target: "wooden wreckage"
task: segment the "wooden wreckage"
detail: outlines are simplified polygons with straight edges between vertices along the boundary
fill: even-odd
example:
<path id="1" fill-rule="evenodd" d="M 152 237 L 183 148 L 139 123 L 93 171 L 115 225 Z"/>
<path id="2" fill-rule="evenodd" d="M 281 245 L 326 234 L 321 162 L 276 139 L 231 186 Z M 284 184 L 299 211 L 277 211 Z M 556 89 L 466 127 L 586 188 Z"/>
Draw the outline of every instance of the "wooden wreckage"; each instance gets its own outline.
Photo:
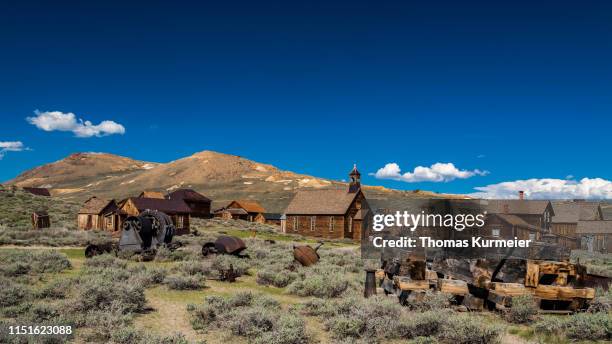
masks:
<path id="1" fill-rule="evenodd" d="M 472 311 L 487 309 L 503 310 L 512 306 L 513 298 L 524 295 L 532 295 L 538 304 L 542 313 L 570 313 L 588 308 L 590 302 L 595 296 L 595 289 L 585 286 L 588 279 L 586 267 L 579 264 L 569 263 L 569 253 L 557 260 L 550 260 L 551 252 L 558 256 L 563 250 L 557 246 L 541 243 L 536 249 L 546 253 L 540 257 L 536 254 L 527 259 L 523 256 L 509 253 L 497 258 L 489 256 L 485 259 L 481 258 L 436 257 L 427 259 L 422 253 L 409 252 L 390 261 L 383 260 L 382 268 L 375 271 L 376 279 L 386 295 L 393 294 L 398 295 L 400 303 L 407 303 L 424 298 L 427 291 L 441 292 L 453 295 L 454 302 Z"/>

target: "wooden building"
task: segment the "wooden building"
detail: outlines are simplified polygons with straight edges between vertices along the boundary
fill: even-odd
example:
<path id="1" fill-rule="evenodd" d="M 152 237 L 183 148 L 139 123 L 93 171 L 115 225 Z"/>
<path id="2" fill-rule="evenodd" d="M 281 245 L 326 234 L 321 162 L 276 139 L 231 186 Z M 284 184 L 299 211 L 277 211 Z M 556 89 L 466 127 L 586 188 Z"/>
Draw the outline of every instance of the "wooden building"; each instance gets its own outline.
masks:
<path id="1" fill-rule="evenodd" d="M 598 221 L 578 221 L 576 229 L 576 233 L 581 237 L 581 248 L 587 250 L 590 252 L 612 253 L 612 220 L 600 220 Z"/>
<path id="2" fill-rule="evenodd" d="M 552 220 L 552 218 L 555 214 L 551 202 L 547 200 L 528 200 L 522 199 L 522 194 L 520 194 L 521 199 L 515 200 L 489 200 L 486 208 L 489 214 L 502 214 L 513 215 L 520 218 L 525 222 L 531 225 L 542 229 L 543 232 L 550 232 Z"/>
<path id="3" fill-rule="evenodd" d="M 122 202 L 119 209 L 129 216 L 136 216 L 146 210 L 155 210 L 160 211 L 170 216 L 172 219 L 177 231 L 176 234 L 180 235 L 189 233 L 190 227 L 190 209 L 182 200 L 174 199 L 142 198 L 138 196 L 133 198 L 129 198 Z"/>
<path id="4" fill-rule="evenodd" d="M 38 229 L 49 228 L 50 226 L 50 218 L 47 212 L 43 210 L 39 210 L 41 211 L 36 211 L 32 213 L 31 217 L 32 225 L 34 229 Z"/>
<path id="5" fill-rule="evenodd" d="M 280 226 L 281 222 L 284 218 L 283 214 L 277 213 L 264 213 L 263 215 L 264 219 L 264 223 L 272 225 Z"/>
<path id="6" fill-rule="evenodd" d="M 158 191 L 144 191 L 137 197 L 142 198 L 149 198 L 164 199 L 165 197 L 163 193 Z"/>
<path id="7" fill-rule="evenodd" d="M 187 206 L 191 209 L 191 216 L 201 218 L 211 218 L 211 200 L 205 196 L 191 189 L 177 189 L 171 193 L 166 196 L 167 199 L 176 199 L 184 201 Z"/>
<path id="8" fill-rule="evenodd" d="M 23 190 L 27 192 L 35 195 L 40 196 L 50 197 L 51 195 L 48 189 L 46 188 L 26 187 L 24 187 Z"/>
<path id="9" fill-rule="evenodd" d="M 577 226 L 579 221 L 590 221 L 603 220 L 603 214 L 600 204 L 596 202 L 574 201 L 554 201 L 552 204 L 555 214 L 552 219 L 551 228 L 551 232 L 559 237 L 558 243 L 573 250 L 581 247 L 580 237 L 576 232 Z"/>
<path id="10" fill-rule="evenodd" d="M 348 238 L 357 241 L 362 240 L 367 234 L 362 228 L 363 219 L 370 214 L 369 207 L 360 186 L 360 174 L 355 166 L 349 175 L 350 179 L 348 189 L 301 190 L 297 192 L 285 211 L 285 218 L 281 226 L 283 232 L 323 238 L 338 239 Z"/>
<path id="11" fill-rule="evenodd" d="M 516 237 L 520 240 L 525 240 L 540 241 L 544 233 L 543 229 L 527 222 L 517 215 L 507 214 L 497 214 L 493 213 L 487 215 L 485 232 L 483 237 L 492 238 L 512 239 Z"/>
<path id="12" fill-rule="evenodd" d="M 263 215 L 265 213 L 265 209 L 257 202 L 252 200 L 236 200 L 231 202 L 226 206 L 215 211 L 215 216 L 217 217 L 228 218 L 231 214 L 231 218 L 236 219 L 240 219 L 252 222 L 255 222 L 259 215 L 259 222 L 264 222 Z"/>
<path id="13" fill-rule="evenodd" d="M 115 200 L 105 200 L 94 196 L 85 201 L 77 216 L 77 229 L 88 230 L 94 229 L 112 231 L 110 232 L 118 231 L 121 227 L 122 220 L 120 211 L 118 211 L 118 206 Z"/>
<path id="14" fill-rule="evenodd" d="M 227 220 L 239 220 L 239 219 L 243 220 L 247 220 L 248 216 L 248 214 L 244 209 L 230 208 L 223 208 L 216 210 L 214 214 L 215 217 L 220 218 Z"/>

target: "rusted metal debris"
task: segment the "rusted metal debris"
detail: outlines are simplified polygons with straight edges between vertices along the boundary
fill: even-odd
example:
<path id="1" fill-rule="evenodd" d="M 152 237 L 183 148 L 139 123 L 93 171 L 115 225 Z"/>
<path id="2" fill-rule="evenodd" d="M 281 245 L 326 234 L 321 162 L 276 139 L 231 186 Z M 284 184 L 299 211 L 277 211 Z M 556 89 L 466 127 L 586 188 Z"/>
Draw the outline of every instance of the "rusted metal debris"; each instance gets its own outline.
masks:
<path id="1" fill-rule="evenodd" d="M 202 255 L 207 256 L 210 254 L 228 254 L 233 255 L 239 257 L 247 258 L 249 256 L 242 253 L 247 247 L 243 240 L 237 237 L 231 236 L 222 235 L 214 242 L 209 242 L 204 244 L 202 248 Z"/>
<path id="2" fill-rule="evenodd" d="M 314 248 L 308 245 L 293 246 L 294 259 L 300 263 L 303 266 L 307 267 L 315 264 L 319 261 L 320 257 L 317 252 L 319 248 L 324 244 L 321 242 Z"/>

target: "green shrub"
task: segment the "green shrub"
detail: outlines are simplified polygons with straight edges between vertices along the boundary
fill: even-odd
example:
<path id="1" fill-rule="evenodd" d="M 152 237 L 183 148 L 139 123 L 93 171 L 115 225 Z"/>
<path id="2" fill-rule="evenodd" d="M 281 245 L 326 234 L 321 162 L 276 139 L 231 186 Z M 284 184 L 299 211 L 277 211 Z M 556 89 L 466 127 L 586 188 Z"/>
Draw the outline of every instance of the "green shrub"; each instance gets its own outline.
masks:
<path id="1" fill-rule="evenodd" d="M 278 313 L 262 307 L 242 307 L 240 308 L 235 308 L 223 316 L 221 326 L 230 330 L 234 335 L 252 338 L 260 336 L 265 332 L 271 331 L 278 318 Z"/>
<path id="2" fill-rule="evenodd" d="M 167 285 L 169 289 L 178 290 L 195 290 L 202 289 L 205 285 L 201 277 L 199 276 L 170 275 L 164 279 L 163 283 Z"/>
<path id="3" fill-rule="evenodd" d="M 126 269 L 128 264 L 125 260 L 121 260 L 110 254 L 101 254 L 103 255 L 98 255 L 85 260 L 85 267 L 102 268 L 107 268 Z"/>
<path id="4" fill-rule="evenodd" d="M 131 327 L 125 327 L 117 330 L 113 331 L 110 343 L 115 344 L 187 344 L 189 343 L 182 334 L 178 334 L 170 336 L 159 336 L 146 332 L 135 329 Z"/>
<path id="5" fill-rule="evenodd" d="M 569 316 L 565 324 L 564 332 L 568 338 L 575 340 L 612 340 L 612 315 L 605 313 L 579 313 Z"/>
<path id="6" fill-rule="evenodd" d="M 77 311 L 84 312 L 92 310 L 106 310 L 110 308 L 113 303 L 122 306 L 122 313 L 138 312 L 143 310 L 146 303 L 144 292 L 144 288 L 140 285 L 133 283 L 116 283 L 100 278 L 92 278 L 79 285 L 77 289 L 77 293 L 72 301 L 72 308 Z"/>
<path id="7" fill-rule="evenodd" d="M 294 314 L 285 314 L 279 318 L 277 322 L 273 326 L 272 331 L 265 333 L 255 340 L 255 343 L 268 344 L 305 344 L 309 342 L 309 338 L 307 334 L 304 319 Z"/>
<path id="8" fill-rule="evenodd" d="M 515 297 L 512 300 L 512 306 L 506 313 L 506 319 L 510 322 L 520 324 L 529 323 L 535 320 L 538 313 L 538 308 L 536 303 L 532 295 L 528 294 Z"/>
<path id="9" fill-rule="evenodd" d="M 11 281 L 0 279 L 0 307 L 6 307 L 13 306 L 25 301 L 29 298 L 30 292 L 28 288 L 20 284 L 9 282 Z"/>
<path id="10" fill-rule="evenodd" d="M 409 316 L 404 316 L 395 323 L 395 329 L 400 337 L 405 338 L 427 337 L 437 335 L 446 324 L 446 318 L 453 313 L 444 313 L 432 311 L 427 311 L 422 313 L 416 313 Z"/>
<path id="11" fill-rule="evenodd" d="M 440 339 L 445 342 L 456 344 L 482 344 L 499 343 L 502 330 L 500 327 L 494 325 L 490 325 L 475 317 L 468 314 L 458 314 L 448 318 L 439 335 Z"/>
<path id="12" fill-rule="evenodd" d="M 449 308 L 451 304 L 452 295 L 444 293 L 438 292 L 434 292 L 427 290 L 425 294 L 422 299 L 416 299 L 411 301 L 407 304 L 409 308 L 414 310 L 421 311 L 436 310 L 438 309 Z"/>

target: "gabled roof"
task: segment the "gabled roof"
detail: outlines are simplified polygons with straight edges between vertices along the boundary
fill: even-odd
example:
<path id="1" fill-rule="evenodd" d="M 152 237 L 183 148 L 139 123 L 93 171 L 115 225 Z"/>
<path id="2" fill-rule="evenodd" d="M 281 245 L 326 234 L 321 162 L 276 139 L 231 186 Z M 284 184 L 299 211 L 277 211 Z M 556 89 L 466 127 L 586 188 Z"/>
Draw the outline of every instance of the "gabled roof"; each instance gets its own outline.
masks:
<path id="1" fill-rule="evenodd" d="M 344 215 L 359 192 L 355 193 L 348 193 L 346 189 L 327 189 L 323 190 L 301 190 L 297 192 L 285 211 L 287 215 L 295 214 L 296 215 Z"/>
<path id="2" fill-rule="evenodd" d="M 129 198 L 128 201 L 131 201 L 136 207 L 139 211 L 143 211 L 147 209 L 153 210 L 157 210 L 169 214 L 184 213 L 188 213 L 191 211 L 189 207 L 182 200 L 149 198 L 142 198 L 139 197 L 135 198 Z"/>
<path id="3" fill-rule="evenodd" d="M 163 199 L 165 198 L 162 192 L 156 191 L 144 191 L 137 197 L 142 198 L 150 198 Z"/>
<path id="4" fill-rule="evenodd" d="M 265 209 L 257 202 L 252 200 L 238 200 L 230 202 L 230 204 L 235 203 L 240 207 L 250 213 L 265 213 Z"/>
<path id="5" fill-rule="evenodd" d="M 166 198 L 171 199 L 179 199 L 187 201 L 198 202 L 211 202 L 211 200 L 203 195 L 197 192 L 192 189 L 177 189 L 171 193 L 166 196 Z"/>
<path id="6" fill-rule="evenodd" d="M 489 213 L 516 214 L 524 214 L 539 215 L 543 214 L 545 210 L 550 203 L 550 201 L 546 200 L 489 200 L 486 208 Z"/>
<path id="7" fill-rule="evenodd" d="M 542 231 L 542 228 L 532 225 L 523 220 L 521 217 L 515 215 L 509 214 L 491 214 L 492 216 L 496 216 L 498 217 L 503 221 L 513 226 L 521 227 L 535 231 Z"/>
<path id="8" fill-rule="evenodd" d="M 107 200 L 99 198 L 94 196 L 89 199 L 85 201 L 83 205 L 79 211 L 79 214 L 90 214 L 97 215 L 101 213 L 109 204 L 115 200 Z"/>
<path id="9" fill-rule="evenodd" d="M 551 218 L 553 223 L 576 223 L 581 220 L 588 221 L 601 219 L 601 212 L 599 203 L 593 202 L 560 201 L 552 202 L 555 215 Z"/>
<path id="10" fill-rule="evenodd" d="M 40 196 L 51 196 L 49 190 L 46 188 L 27 187 L 23 187 L 23 190 L 32 194 Z"/>
<path id="11" fill-rule="evenodd" d="M 612 234 L 612 221 L 608 220 L 603 221 L 578 221 L 576 231 L 577 234 Z"/>
<path id="12" fill-rule="evenodd" d="M 245 210 L 241 208 L 222 208 L 215 211 L 216 214 L 225 213 L 225 212 L 229 213 L 233 215 L 248 215 L 248 212 Z"/>

